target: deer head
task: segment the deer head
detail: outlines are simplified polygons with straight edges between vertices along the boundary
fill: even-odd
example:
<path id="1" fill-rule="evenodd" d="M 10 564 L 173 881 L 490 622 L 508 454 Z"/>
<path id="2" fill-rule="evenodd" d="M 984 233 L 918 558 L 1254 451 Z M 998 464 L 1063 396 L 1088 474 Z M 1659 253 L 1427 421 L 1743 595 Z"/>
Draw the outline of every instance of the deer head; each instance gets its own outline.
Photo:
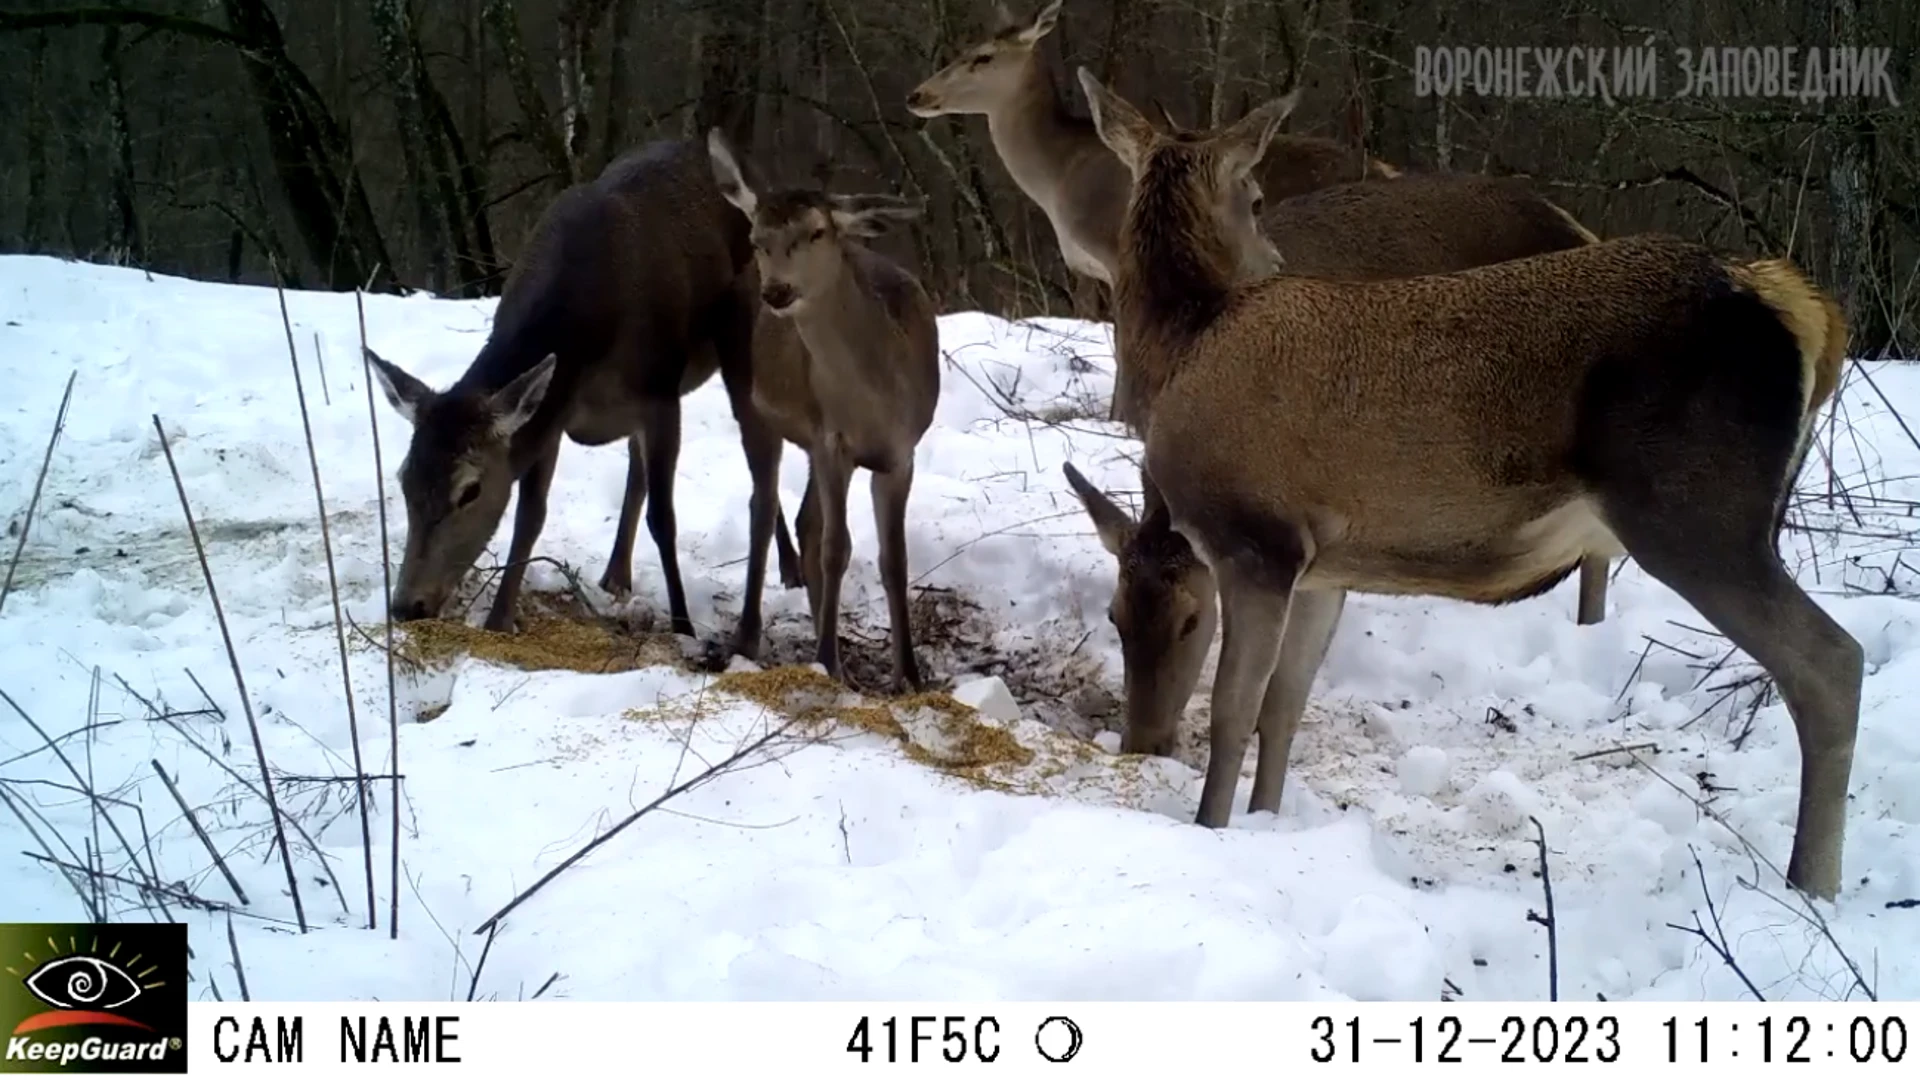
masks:
<path id="1" fill-rule="evenodd" d="M 398 474 L 409 522 L 403 558 L 391 601 L 391 618 L 407 621 L 437 616 L 491 538 L 503 514 L 517 476 L 510 453 L 513 436 L 531 419 L 545 398 L 558 358 L 552 354 L 496 392 L 485 393 L 463 390 L 437 393 L 400 368 L 368 351 L 370 362 L 388 402 L 414 429 Z"/>
<path id="2" fill-rule="evenodd" d="M 1121 752 L 1168 756 L 1174 749 L 1177 726 L 1198 683 L 1214 635 L 1217 615 L 1212 574 L 1184 537 L 1172 529 L 1164 511 L 1149 515 L 1144 522 L 1137 521 L 1085 478 L 1071 463 L 1062 463 L 1066 478 L 1085 508 L 1104 547 L 1118 560 L 1118 577 L 1108 613 L 1122 646 L 1126 715 Z"/>
<path id="3" fill-rule="evenodd" d="M 1035 47 L 1056 25 L 1064 0 L 1053 0 L 1028 21 L 1017 18 L 1001 3 L 996 5 L 997 24 L 993 35 L 965 50 L 963 55 L 922 82 L 907 98 L 906 107 L 915 116 L 927 118 L 950 114 L 983 114 L 991 112 L 1019 92 Z"/>
<path id="4" fill-rule="evenodd" d="M 716 182 L 722 195 L 752 222 L 751 237 L 760 277 L 763 303 L 776 315 L 787 317 L 803 314 L 812 301 L 832 290 L 846 271 L 845 240 L 883 236 L 891 222 L 917 218 L 922 208 L 909 201 L 885 195 L 843 195 L 798 188 L 755 192 L 725 136 L 717 129 L 709 133 L 708 145 Z"/>
<path id="5" fill-rule="evenodd" d="M 1083 66 L 1077 73 L 1101 141 L 1126 165 L 1134 180 L 1133 204 L 1155 203 L 1158 221 L 1178 223 L 1192 234 L 1184 242 L 1223 265 L 1212 268 L 1228 280 L 1250 280 L 1278 272 L 1284 264 L 1279 252 L 1259 224 L 1264 198 L 1252 174 L 1283 121 L 1299 102 L 1299 89 L 1258 107 L 1231 125 L 1210 132 L 1176 127 L 1162 131 L 1125 100 L 1106 88 Z"/>

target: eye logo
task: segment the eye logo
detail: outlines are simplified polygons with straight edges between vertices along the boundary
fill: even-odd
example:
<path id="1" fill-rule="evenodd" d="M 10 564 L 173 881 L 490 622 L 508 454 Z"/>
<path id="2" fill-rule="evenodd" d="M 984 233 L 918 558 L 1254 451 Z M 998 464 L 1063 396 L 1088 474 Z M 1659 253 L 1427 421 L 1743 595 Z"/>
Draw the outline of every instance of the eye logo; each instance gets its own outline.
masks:
<path id="1" fill-rule="evenodd" d="M 130 1003 L 142 993 L 142 989 L 130 975 L 111 962 L 85 956 L 65 956 L 48 960 L 24 980 L 26 986 L 36 997 L 57 1009 L 115 1009 Z"/>
<path id="2" fill-rule="evenodd" d="M 37 964 L 26 976 L 9 966 L 5 971 L 21 978 L 27 990 L 51 1009 L 21 1021 L 13 1030 L 14 1036 L 45 1029 L 94 1024 L 104 1024 L 154 1030 L 147 1024 L 113 1012 L 132 1003 L 146 991 L 164 987 L 164 981 L 140 982 L 158 971 L 158 964 L 136 970 L 142 958 L 138 953 L 126 960 L 118 960 L 122 946 L 116 943 L 105 956 L 82 954 L 72 938 L 65 953 L 55 940 L 49 937 L 46 942 L 55 955 L 41 962 L 30 952 L 24 955 L 30 964 Z M 88 953 L 98 954 L 100 943 L 96 937 Z"/>

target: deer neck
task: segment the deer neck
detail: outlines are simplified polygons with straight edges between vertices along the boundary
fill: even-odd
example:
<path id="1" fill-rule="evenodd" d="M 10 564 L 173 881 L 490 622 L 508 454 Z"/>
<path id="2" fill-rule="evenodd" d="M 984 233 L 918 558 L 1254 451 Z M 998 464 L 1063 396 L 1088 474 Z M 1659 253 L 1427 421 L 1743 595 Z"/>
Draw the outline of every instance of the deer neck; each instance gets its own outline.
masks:
<path id="1" fill-rule="evenodd" d="M 882 332 L 893 324 L 883 303 L 866 284 L 866 277 L 854 252 L 844 253 L 840 269 L 829 286 L 811 298 L 805 308 L 794 316 L 794 326 L 816 366 L 836 384 L 871 367 L 888 363 L 886 348 L 892 335 Z"/>
<path id="2" fill-rule="evenodd" d="M 986 114 L 991 143 L 1018 187 L 1052 217 L 1066 193 L 1062 190 L 1068 168 L 1087 147 L 1104 150 L 1091 123 L 1070 114 L 1036 52 L 1028 57 L 1016 88 L 1000 105 Z"/>
<path id="3" fill-rule="evenodd" d="M 1201 220 L 1181 193 L 1177 177 L 1149 174 L 1138 186 L 1122 227 L 1119 264 L 1113 305 L 1116 354 L 1120 358 L 1116 383 L 1116 416 L 1144 435 L 1154 401 L 1179 368 L 1187 347 L 1226 310 L 1234 291 L 1233 265 L 1211 223 Z"/>
<path id="4" fill-rule="evenodd" d="M 543 454 L 547 444 L 560 435 L 571 402 L 577 371 L 563 360 L 557 366 L 544 399 L 531 417 L 512 436 L 510 456 L 516 476 Z M 549 352 L 545 349 L 528 349 L 510 337 L 504 340 L 491 338 L 482 348 L 468 369 L 448 392 L 463 391 L 481 395 L 494 394 L 537 365 Z"/>

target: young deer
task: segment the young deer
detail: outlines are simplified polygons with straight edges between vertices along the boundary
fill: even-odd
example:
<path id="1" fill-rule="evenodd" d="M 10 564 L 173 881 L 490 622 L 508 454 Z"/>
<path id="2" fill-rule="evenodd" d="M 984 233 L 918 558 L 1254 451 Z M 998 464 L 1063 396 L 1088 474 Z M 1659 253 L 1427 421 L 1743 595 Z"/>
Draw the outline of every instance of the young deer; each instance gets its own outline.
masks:
<path id="1" fill-rule="evenodd" d="M 996 3 L 997 26 L 993 34 L 923 82 L 907 96 L 907 109 L 917 117 L 985 114 L 992 145 L 1018 187 L 1047 215 L 1066 265 L 1075 272 L 1112 286 L 1118 257 L 1118 235 L 1131 181 L 1124 167 L 1100 141 L 1091 123 L 1072 114 L 1037 52 L 1037 44 L 1055 28 L 1064 0 L 1053 0 L 1030 20 L 1017 19 L 1002 3 Z M 1274 146 L 1255 179 L 1265 200 L 1276 200 L 1337 183 L 1398 175 L 1393 169 L 1334 141 L 1313 136 L 1276 136 Z"/>
<path id="2" fill-rule="evenodd" d="M 923 685 L 912 645 L 907 573 L 906 518 L 918 443 L 931 424 L 940 392 L 938 333 L 932 301 L 914 274 L 858 241 L 884 234 L 889 221 L 917 217 L 919 207 L 888 196 L 833 195 L 810 189 L 754 190 L 722 133 L 709 132 L 710 169 L 720 191 L 749 223 L 765 307 L 757 333 L 753 402 L 776 434 L 808 452 L 809 482 L 796 522 L 801 562 L 817 636 L 816 658 L 835 679 L 844 679 L 837 632 L 841 586 L 851 556 L 846 499 L 855 467 L 868 468 L 879 544 L 879 565 L 892 631 L 895 689 Z M 756 551 L 764 562 L 765 536 Z"/>
<path id="3" fill-rule="evenodd" d="M 1285 273 L 1352 280 L 1369 280 L 1455 271 L 1599 242 L 1561 208 L 1537 195 L 1524 180 L 1462 175 L 1413 175 L 1390 184 L 1358 183 L 1339 185 L 1275 203 L 1262 218 L 1262 230 L 1282 251 Z M 1062 468 L 1119 568 L 1110 614 L 1121 639 L 1127 716 L 1121 747 L 1127 752 L 1168 755 L 1174 750 L 1178 723 L 1198 683 L 1215 627 L 1216 607 L 1212 574 L 1181 535 L 1163 527 L 1146 529 L 1068 464 Z M 1600 622 L 1605 612 L 1608 559 L 1595 554 L 1581 560 L 1578 620 L 1582 625 Z M 1150 506 L 1157 498 L 1150 478 L 1142 477 Z M 1183 129 L 1163 121 L 1161 127 L 1177 134 Z"/>
<path id="4" fill-rule="evenodd" d="M 542 525 L 562 435 L 588 447 L 627 438 L 630 469 L 612 553 L 600 585 L 617 596 L 631 592 L 633 540 L 643 502 L 665 576 L 674 633 L 694 636 L 677 563 L 673 484 L 680 439 L 680 397 L 722 371 L 754 483 L 745 609 L 732 651 L 757 656 L 767 535 L 778 527 L 783 575 L 791 583 L 799 574 L 777 498 L 778 439 L 751 406 L 752 330 L 760 297 L 745 226 L 717 191 L 702 146 L 682 141 L 653 143 L 615 161 L 597 179 L 562 192 L 540 218 L 503 291 L 488 340 L 458 382 L 438 393 L 391 362 L 370 357 L 387 399 L 414 428 L 399 474 L 409 522 L 405 550 L 392 601 L 392 617 L 408 621 L 437 615 L 496 530 L 515 482 L 520 494 L 507 562 L 485 626 L 511 632 L 526 564 Z"/>
<path id="5" fill-rule="evenodd" d="M 1223 639 L 1199 825 L 1225 826 L 1248 739 L 1261 733 L 1252 808 L 1278 809 L 1292 734 L 1347 591 L 1434 596 L 1498 605 L 1534 595 L 1566 576 L 1585 555 L 1626 553 L 1690 603 L 1776 679 L 1797 728 L 1803 769 L 1788 882 L 1818 897 L 1833 898 L 1840 883 L 1847 793 L 1863 673 L 1862 648 L 1792 579 L 1775 549 L 1788 495 L 1808 446 L 1814 417 L 1837 386 L 1847 331 L 1838 307 L 1785 260 L 1733 262 L 1670 236 L 1637 236 L 1444 275 L 1357 282 L 1286 276 L 1236 285 L 1259 226 L 1236 195 L 1283 114 L 1277 101 L 1216 132 L 1168 136 L 1081 69 L 1099 133 L 1134 175 L 1115 301 L 1117 333 L 1164 525 L 1185 537 L 1219 582 Z"/>

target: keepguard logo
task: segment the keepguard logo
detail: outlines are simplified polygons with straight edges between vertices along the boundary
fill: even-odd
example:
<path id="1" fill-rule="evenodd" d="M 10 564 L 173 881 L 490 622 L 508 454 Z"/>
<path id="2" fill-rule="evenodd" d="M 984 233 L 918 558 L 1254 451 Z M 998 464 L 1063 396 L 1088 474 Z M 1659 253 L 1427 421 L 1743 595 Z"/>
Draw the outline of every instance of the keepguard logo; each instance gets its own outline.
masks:
<path id="1" fill-rule="evenodd" d="M 0 924 L 0 1031 L 6 1035 L 0 1073 L 186 1073 L 187 1012 L 186 976 L 187 936 L 185 924 Z"/>

